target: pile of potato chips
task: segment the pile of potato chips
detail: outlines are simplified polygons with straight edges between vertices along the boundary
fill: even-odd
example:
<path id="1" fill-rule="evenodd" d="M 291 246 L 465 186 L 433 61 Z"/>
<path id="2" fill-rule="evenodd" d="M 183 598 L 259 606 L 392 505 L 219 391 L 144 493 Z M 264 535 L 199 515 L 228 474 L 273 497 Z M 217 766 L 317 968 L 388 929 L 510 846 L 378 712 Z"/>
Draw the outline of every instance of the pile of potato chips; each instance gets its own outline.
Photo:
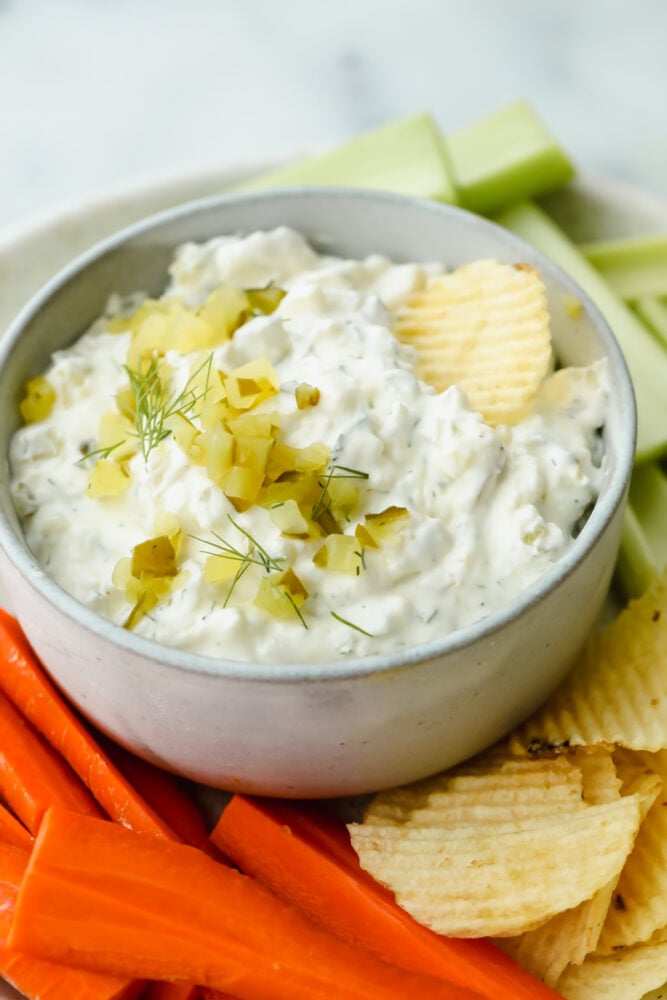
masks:
<path id="1" fill-rule="evenodd" d="M 440 933 L 455 936 L 488 936 L 568 1000 L 641 1000 L 658 1000 L 667 977 L 667 573 L 604 630 L 592 636 L 578 664 L 551 699 L 507 741 L 463 765 L 431 779 L 376 796 L 361 823 L 350 825 L 351 840 L 364 868 L 394 892 L 400 905 L 418 920 Z"/>

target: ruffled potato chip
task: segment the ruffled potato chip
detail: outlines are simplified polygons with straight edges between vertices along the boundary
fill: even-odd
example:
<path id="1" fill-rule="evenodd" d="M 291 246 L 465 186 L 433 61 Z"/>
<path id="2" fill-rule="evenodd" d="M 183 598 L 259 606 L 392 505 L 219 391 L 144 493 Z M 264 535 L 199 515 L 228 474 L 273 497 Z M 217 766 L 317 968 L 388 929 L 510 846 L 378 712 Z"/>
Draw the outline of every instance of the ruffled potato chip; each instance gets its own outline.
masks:
<path id="1" fill-rule="evenodd" d="M 398 338 L 418 349 L 418 376 L 441 392 L 455 384 L 465 393 L 471 405 L 492 426 L 516 422 L 522 415 L 549 371 L 552 355 L 548 310 L 544 287 L 537 271 L 528 265 L 507 265 L 494 260 L 480 260 L 462 266 L 450 273 L 433 278 L 399 312 L 395 321 Z"/>
<path id="2" fill-rule="evenodd" d="M 564 756 L 535 761 L 493 757 L 457 769 L 430 781 L 379 795 L 372 802 L 362 823 L 350 825 L 351 840 L 363 867 L 395 893 L 398 903 L 419 921 L 439 933 L 456 936 L 507 936 L 527 932 L 561 911 L 578 906 L 617 876 L 631 849 L 640 821 L 640 806 L 637 794 L 592 806 L 584 799 L 582 770 Z"/>

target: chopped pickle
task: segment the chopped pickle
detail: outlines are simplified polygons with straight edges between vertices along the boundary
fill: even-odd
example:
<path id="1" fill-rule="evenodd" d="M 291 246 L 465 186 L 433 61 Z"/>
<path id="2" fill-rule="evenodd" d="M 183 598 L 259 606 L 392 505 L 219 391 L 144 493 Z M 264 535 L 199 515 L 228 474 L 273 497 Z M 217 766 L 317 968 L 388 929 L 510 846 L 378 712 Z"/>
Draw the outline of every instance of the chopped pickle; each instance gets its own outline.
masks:
<path id="1" fill-rule="evenodd" d="M 270 284 L 263 288 L 252 288 L 244 290 L 246 297 L 253 314 L 270 315 L 275 311 L 286 294 L 285 290 L 274 284 Z"/>
<path id="2" fill-rule="evenodd" d="M 360 491 L 353 480 L 341 477 L 333 477 L 329 479 L 326 487 L 331 506 L 335 509 L 337 514 L 348 517 L 355 511 L 358 505 L 360 496 Z"/>
<path id="3" fill-rule="evenodd" d="M 56 398 L 55 391 L 45 376 L 38 376 L 27 381 L 24 388 L 24 396 L 19 405 L 19 410 L 22 418 L 26 424 L 35 423 L 46 419 L 52 411 Z"/>
<path id="4" fill-rule="evenodd" d="M 307 383 L 300 383 L 295 390 L 295 397 L 298 409 L 302 410 L 307 408 L 316 406 L 320 399 L 320 390 Z"/>
<path id="5" fill-rule="evenodd" d="M 127 386 L 116 394 L 116 402 L 119 412 L 133 422 L 134 422 L 136 414 L 136 398 L 131 386 Z"/>
<path id="6" fill-rule="evenodd" d="M 226 421 L 230 431 L 236 436 L 241 436 L 276 439 L 281 425 L 280 413 L 276 412 L 253 414 L 246 413 L 236 417 L 231 417 Z"/>
<path id="7" fill-rule="evenodd" d="M 94 465 L 86 489 L 86 495 L 92 499 L 100 499 L 116 497 L 120 495 L 128 488 L 130 481 L 129 477 L 120 464 L 110 459 L 100 459 Z"/>
<path id="8" fill-rule="evenodd" d="M 393 541 L 397 540 L 398 533 L 410 516 L 406 508 L 392 506 L 379 513 L 366 515 L 364 523 L 356 526 L 355 533 L 356 537 L 363 547 L 379 548 L 382 542 Z"/>
<path id="9" fill-rule="evenodd" d="M 233 438 L 234 464 L 257 471 L 262 474 L 263 480 L 270 454 L 274 446 L 274 438 L 265 438 L 246 436 L 238 436 Z"/>
<path id="10" fill-rule="evenodd" d="M 203 428 L 208 430 L 212 429 L 215 425 L 224 422 L 228 423 L 230 416 L 233 420 L 233 415 L 237 413 L 229 404 L 226 398 L 217 400 L 207 400 L 203 401 L 199 411 L 199 416 L 200 422 Z"/>
<path id="11" fill-rule="evenodd" d="M 245 322 L 248 312 L 251 307 L 248 296 L 243 291 L 239 290 L 228 284 L 224 284 L 214 291 L 199 309 L 197 315 L 213 329 L 218 336 L 217 344 L 230 339 L 235 331 Z"/>
<path id="12" fill-rule="evenodd" d="M 279 391 L 279 384 L 277 374 L 267 357 L 260 357 L 230 372 L 225 379 L 224 383 L 230 403 L 239 410 L 248 410 L 274 395 Z"/>
<path id="13" fill-rule="evenodd" d="M 178 571 L 176 563 L 176 553 L 171 539 L 165 535 L 160 535 L 140 543 L 133 548 L 131 570 L 133 576 L 140 579 L 145 575 L 153 577 L 174 577 Z"/>
<path id="14" fill-rule="evenodd" d="M 195 440 L 200 433 L 198 429 L 182 411 L 178 410 L 173 413 L 166 416 L 164 420 L 164 427 L 171 432 L 174 438 L 184 451 L 189 452 Z"/>
<path id="15" fill-rule="evenodd" d="M 329 462 L 330 456 L 330 450 L 327 445 L 319 443 L 315 443 L 296 450 L 294 469 L 299 472 L 310 473 L 323 472 Z"/>
<path id="16" fill-rule="evenodd" d="M 131 457 L 138 451 L 138 443 L 133 422 L 117 411 L 107 411 L 101 414 L 98 431 L 98 444 L 99 450 L 113 455 L 114 461 L 121 462 Z"/>
<path id="17" fill-rule="evenodd" d="M 224 481 L 223 492 L 238 511 L 247 510 L 258 499 L 264 478 L 262 473 L 250 468 L 235 465 L 231 468 Z"/>
<path id="18" fill-rule="evenodd" d="M 318 566 L 331 572 L 359 576 L 363 567 L 363 554 L 358 539 L 353 535 L 330 534 L 313 558 L 313 562 Z"/>
<path id="19" fill-rule="evenodd" d="M 297 449 L 279 442 L 278 441 L 272 451 L 266 471 L 266 477 L 269 482 L 274 482 L 286 474 L 291 473 L 295 471 Z"/>
<path id="20" fill-rule="evenodd" d="M 253 603 L 276 618 L 285 619 L 296 615 L 305 627 L 305 622 L 300 611 L 308 596 L 308 592 L 301 581 L 293 570 L 289 569 L 283 572 L 270 574 L 263 577 Z"/>
<path id="21" fill-rule="evenodd" d="M 181 524 L 177 516 L 171 513 L 162 511 L 155 519 L 154 530 L 156 536 L 167 536 L 171 542 L 176 555 L 178 554 L 182 537 L 182 531 Z"/>
<path id="22" fill-rule="evenodd" d="M 308 537 L 310 533 L 310 524 L 301 511 L 295 499 L 288 499 L 283 502 L 269 509 L 270 518 L 283 534 L 296 537 Z"/>
<path id="23" fill-rule="evenodd" d="M 209 477 L 218 485 L 222 487 L 234 463 L 234 451 L 235 445 L 234 438 L 219 424 L 206 433 L 207 443 L 205 464 Z"/>
<path id="24" fill-rule="evenodd" d="M 220 553 L 209 555 L 206 561 L 204 569 L 204 578 L 207 583 L 216 584 L 216 583 L 227 582 L 237 574 L 243 565 L 239 558 L 231 554 Z"/>
<path id="25" fill-rule="evenodd" d="M 128 350 L 127 363 L 129 368 L 137 368 L 148 359 L 165 355 L 171 349 L 183 354 L 214 348 L 222 340 L 214 328 L 178 302 L 173 302 L 167 311 L 159 312 L 150 312 L 134 333 Z"/>

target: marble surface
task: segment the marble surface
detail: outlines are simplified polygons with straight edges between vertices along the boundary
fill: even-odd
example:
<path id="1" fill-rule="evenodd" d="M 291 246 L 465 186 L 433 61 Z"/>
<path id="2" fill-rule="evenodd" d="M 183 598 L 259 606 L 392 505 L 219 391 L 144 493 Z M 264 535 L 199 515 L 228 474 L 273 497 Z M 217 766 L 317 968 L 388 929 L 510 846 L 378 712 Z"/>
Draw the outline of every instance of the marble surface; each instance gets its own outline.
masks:
<path id="1" fill-rule="evenodd" d="M 339 0 L 333 5 L 305 0 L 79 0 L 0 0 L 0 228 L 61 204 L 148 175 L 221 162 L 279 157 L 304 148 L 324 147 L 418 109 L 429 108 L 444 129 L 453 129 L 518 97 L 529 97 L 581 168 L 629 181 L 667 198 L 667 63 L 667 2 L 661 0 L 505 0 Z"/>

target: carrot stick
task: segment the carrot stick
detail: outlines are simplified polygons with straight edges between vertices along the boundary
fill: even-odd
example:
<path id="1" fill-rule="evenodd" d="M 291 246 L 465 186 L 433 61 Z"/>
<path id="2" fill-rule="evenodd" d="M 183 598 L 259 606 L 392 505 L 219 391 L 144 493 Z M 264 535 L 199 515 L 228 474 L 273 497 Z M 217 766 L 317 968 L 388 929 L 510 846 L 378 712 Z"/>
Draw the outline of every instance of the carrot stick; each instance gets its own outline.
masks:
<path id="1" fill-rule="evenodd" d="M 188 984 L 169 982 L 167 981 L 150 983 L 144 995 L 143 1000 L 199 1000 L 201 994 L 197 987 Z"/>
<path id="2" fill-rule="evenodd" d="M 35 731 L 0 690 L 0 794 L 31 833 L 35 834 L 46 809 L 50 804 L 58 804 L 71 810 L 93 815 L 100 815 L 97 805 L 78 778 L 61 758 Z"/>
<path id="3" fill-rule="evenodd" d="M 0 608 L 0 689 L 62 756 L 90 790 L 93 796 L 110 818 L 131 828 L 158 836 L 175 838 L 176 834 L 142 799 L 102 750 L 80 719 L 48 679 L 16 620 Z"/>
<path id="4" fill-rule="evenodd" d="M 363 946 L 382 959 L 416 972 L 428 973 L 471 988 L 490 1000 L 554 1000 L 558 995 L 486 940 L 455 940 L 438 935 L 418 923 L 397 905 L 392 895 L 361 868 L 344 825 L 311 807 L 280 801 L 235 795 L 225 808 L 211 838 L 242 870 L 258 879 L 284 899 L 302 908 L 311 919 L 355 944 Z"/>
<path id="5" fill-rule="evenodd" d="M 387 964 L 315 926 L 300 911 L 283 902 L 250 877 L 218 863 L 196 848 L 135 833 L 115 824 L 53 808 L 47 813 L 41 826 L 20 891 L 9 941 L 12 948 L 113 974 L 153 979 L 185 980 L 231 992 L 242 1000 L 329 1000 L 393 1000 L 397 997 L 418 997 L 427 1000 L 480 1000 L 479 995 L 429 976 L 410 973 Z"/>
<path id="6" fill-rule="evenodd" d="M 9 845 L 29 851 L 32 845 L 32 837 L 26 828 L 15 817 L 12 813 L 0 804 L 0 843 Z"/>
<path id="7" fill-rule="evenodd" d="M 7 939 L 19 889 L 29 858 L 28 853 L 18 848 L 0 844 L 0 975 L 30 1000 L 122 1000 L 139 997 L 144 983 L 130 983 L 116 977 L 64 966 L 53 962 L 27 956 L 7 947 Z"/>
<path id="8" fill-rule="evenodd" d="M 219 852 L 211 843 L 203 816 L 177 777 L 146 761 L 139 758 L 117 745 L 109 743 L 105 749 L 113 763 L 147 804 L 169 827 L 183 842 L 219 856 Z"/>

